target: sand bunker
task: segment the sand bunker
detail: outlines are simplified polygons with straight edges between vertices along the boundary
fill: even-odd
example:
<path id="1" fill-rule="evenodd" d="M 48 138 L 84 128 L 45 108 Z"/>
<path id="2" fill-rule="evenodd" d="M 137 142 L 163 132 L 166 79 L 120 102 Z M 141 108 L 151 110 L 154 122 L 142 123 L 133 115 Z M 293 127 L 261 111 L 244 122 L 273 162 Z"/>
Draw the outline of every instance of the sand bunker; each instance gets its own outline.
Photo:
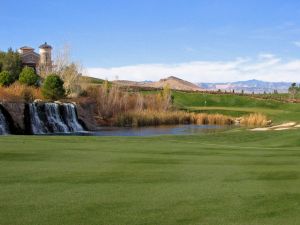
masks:
<path id="1" fill-rule="evenodd" d="M 289 122 L 287 123 L 286 123 L 270 127 L 258 128 L 251 129 L 251 131 L 272 131 L 270 130 L 279 131 L 288 130 L 298 128 L 300 128 L 300 124 L 298 124 L 295 122 Z"/>

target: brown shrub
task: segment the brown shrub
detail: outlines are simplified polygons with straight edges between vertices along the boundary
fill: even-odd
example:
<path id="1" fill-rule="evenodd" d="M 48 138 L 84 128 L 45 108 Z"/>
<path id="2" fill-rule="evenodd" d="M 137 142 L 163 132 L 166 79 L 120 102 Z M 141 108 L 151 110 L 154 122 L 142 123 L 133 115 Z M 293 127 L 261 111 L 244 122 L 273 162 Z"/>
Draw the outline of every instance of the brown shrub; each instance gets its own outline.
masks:
<path id="1" fill-rule="evenodd" d="M 0 87 L 0 98 L 2 101 L 17 102 L 31 102 L 35 99 L 42 99 L 42 95 L 40 89 L 35 87 L 23 85 L 18 83 L 14 83 L 14 84 L 8 87 Z"/>
<path id="2" fill-rule="evenodd" d="M 240 120 L 241 125 L 250 126 L 250 127 L 261 126 L 267 126 L 268 124 L 268 120 L 266 116 L 260 113 L 256 113 L 252 114 L 242 117 L 241 122 Z"/>
<path id="3" fill-rule="evenodd" d="M 218 114 L 198 114 L 190 113 L 182 111 L 157 111 L 145 110 L 140 112 L 134 111 L 123 114 L 119 114 L 116 119 L 112 125 L 123 126 L 131 126 L 135 127 L 146 126 L 171 125 L 186 124 L 194 124 L 203 125 L 207 124 L 216 125 L 229 125 L 233 124 L 233 119 L 229 117 Z"/>
<path id="4" fill-rule="evenodd" d="M 90 86 L 85 92 L 85 96 L 90 99 L 93 99 L 96 106 L 96 116 L 101 120 L 107 120 L 115 117 L 121 114 L 130 112 L 157 111 L 157 112 L 170 110 L 171 106 L 171 102 L 170 91 L 167 89 L 161 93 L 149 95 L 145 95 L 140 93 L 132 92 L 125 91 L 116 85 L 110 86 L 106 81 L 103 85 L 99 86 Z"/>

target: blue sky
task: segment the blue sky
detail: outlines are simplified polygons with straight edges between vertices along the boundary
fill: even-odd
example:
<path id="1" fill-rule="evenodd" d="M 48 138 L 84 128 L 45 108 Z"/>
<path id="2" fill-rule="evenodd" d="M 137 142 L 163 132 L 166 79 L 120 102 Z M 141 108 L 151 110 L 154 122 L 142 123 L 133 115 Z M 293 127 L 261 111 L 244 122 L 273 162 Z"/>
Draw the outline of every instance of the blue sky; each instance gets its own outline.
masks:
<path id="1" fill-rule="evenodd" d="M 23 1 L 11 0 L 1 2 L 0 20 L 2 24 L 0 31 L 0 49 L 4 50 L 11 46 L 15 49 L 26 44 L 35 47 L 47 40 L 56 49 L 60 49 L 65 43 L 71 46 L 73 58 L 83 64 L 92 75 L 111 79 L 115 76 L 125 79 L 157 79 L 169 73 L 194 81 L 211 81 L 256 78 L 267 80 L 299 80 L 295 73 L 300 72 L 299 60 L 300 56 L 300 0 L 117 0 L 87 0 L 83 1 L 51 0 L 52 1 L 29 0 Z M 230 74 L 223 66 L 234 67 L 234 71 L 230 70 Z M 267 71 L 272 71 L 275 75 L 263 75 Z M 281 67 L 287 67 L 286 71 L 277 71 Z M 261 66 L 266 70 L 252 70 Z M 217 76 L 215 70 L 219 71 Z M 277 70 L 273 71 L 276 65 Z"/>

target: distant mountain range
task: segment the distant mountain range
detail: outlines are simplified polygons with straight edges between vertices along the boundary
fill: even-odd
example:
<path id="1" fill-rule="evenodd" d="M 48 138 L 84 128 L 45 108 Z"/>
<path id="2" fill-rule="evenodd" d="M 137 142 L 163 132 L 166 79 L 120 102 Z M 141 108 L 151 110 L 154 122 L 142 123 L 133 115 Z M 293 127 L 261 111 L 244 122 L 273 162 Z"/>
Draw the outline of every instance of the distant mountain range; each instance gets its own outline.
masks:
<path id="1" fill-rule="evenodd" d="M 219 90 L 231 92 L 234 90 L 237 93 L 244 91 L 246 93 L 273 93 L 275 90 L 279 93 L 287 93 L 290 86 L 291 86 L 292 82 L 269 82 L 257 80 L 256 79 L 244 81 L 240 81 L 224 83 L 220 82 L 221 83 L 197 83 L 195 84 L 181 79 L 173 76 L 168 77 L 157 81 L 146 81 L 140 82 L 125 80 L 116 80 L 112 82 L 122 86 L 142 87 L 155 88 L 162 88 L 166 85 L 169 85 L 170 88 L 174 90 L 198 91 L 205 90 L 211 90 L 215 91 Z"/>
<path id="2" fill-rule="evenodd" d="M 269 82 L 257 80 L 253 79 L 253 80 L 224 83 L 197 83 L 201 88 L 209 90 L 215 90 L 230 91 L 234 90 L 236 92 L 240 92 L 244 91 L 246 93 L 262 93 L 266 92 L 267 93 L 271 93 L 275 91 L 273 90 L 277 90 L 279 94 L 280 93 L 287 93 L 289 88 L 291 84 L 291 82 Z"/>

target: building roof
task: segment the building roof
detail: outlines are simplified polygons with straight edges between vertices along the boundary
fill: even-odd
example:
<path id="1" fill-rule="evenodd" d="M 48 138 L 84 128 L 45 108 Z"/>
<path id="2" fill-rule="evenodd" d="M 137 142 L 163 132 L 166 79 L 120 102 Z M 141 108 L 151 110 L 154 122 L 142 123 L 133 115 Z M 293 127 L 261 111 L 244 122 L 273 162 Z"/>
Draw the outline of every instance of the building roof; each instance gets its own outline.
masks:
<path id="1" fill-rule="evenodd" d="M 28 46 L 24 46 L 19 49 L 23 50 L 34 50 L 34 48 Z"/>
<path id="2" fill-rule="evenodd" d="M 37 53 L 35 52 L 28 52 L 24 53 L 20 56 L 25 57 L 28 55 L 33 55 L 39 57 L 41 56 Z"/>
<path id="3" fill-rule="evenodd" d="M 46 41 L 45 43 L 39 46 L 40 49 L 52 49 L 52 46 L 48 45 Z"/>

